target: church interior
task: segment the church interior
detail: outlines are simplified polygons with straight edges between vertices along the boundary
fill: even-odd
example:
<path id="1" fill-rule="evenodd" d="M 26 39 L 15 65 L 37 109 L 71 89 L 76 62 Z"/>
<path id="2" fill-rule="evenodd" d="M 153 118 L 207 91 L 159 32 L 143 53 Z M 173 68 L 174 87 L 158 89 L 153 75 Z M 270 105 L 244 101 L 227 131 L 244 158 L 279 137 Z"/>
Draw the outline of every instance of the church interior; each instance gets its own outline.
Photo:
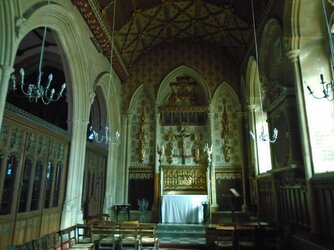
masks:
<path id="1" fill-rule="evenodd" d="M 208 249 L 244 249 L 315 250 L 334 249 L 334 42 L 334 0 L 39 0 L 23 1 L 0 1 L 0 249 Z M 198 243 L 176 243 L 162 231 L 177 231 L 178 237 L 185 237 L 187 228 L 200 228 L 202 235 L 189 233 L 189 237 Z"/>

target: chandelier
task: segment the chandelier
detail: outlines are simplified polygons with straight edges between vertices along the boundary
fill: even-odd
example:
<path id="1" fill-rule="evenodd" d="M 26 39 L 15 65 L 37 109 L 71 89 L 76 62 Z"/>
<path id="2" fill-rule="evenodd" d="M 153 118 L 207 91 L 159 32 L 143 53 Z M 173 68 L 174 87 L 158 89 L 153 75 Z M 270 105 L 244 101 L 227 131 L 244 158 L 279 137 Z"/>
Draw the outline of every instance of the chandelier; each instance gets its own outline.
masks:
<path id="1" fill-rule="evenodd" d="M 252 131 L 250 131 L 250 134 L 252 138 L 256 143 L 261 142 L 266 142 L 275 143 L 278 137 L 278 129 L 274 128 L 272 137 L 269 136 L 265 130 L 265 128 L 263 124 L 261 127 L 261 131 L 258 136 L 258 139 Z M 255 53 L 257 66 L 258 76 L 261 74 L 259 73 L 258 54 L 257 39 L 256 32 L 255 17 L 253 0 L 251 0 L 252 13 L 253 25 L 253 31 L 254 39 Z M 258 87 L 260 105 L 262 121 L 264 122 L 265 121 L 264 116 L 262 98 L 261 89 L 261 82 L 259 78 L 259 89 Z"/>
<path id="2" fill-rule="evenodd" d="M 89 128 L 88 140 L 92 141 L 93 140 L 97 143 L 114 144 L 118 143 L 120 138 L 120 132 L 118 131 L 115 132 L 115 136 L 113 137 L 109 135 L 109 127 L 105 125 L 105 134 L 100 136 L 96 130 L 95 131 L 91 125 Z M 114 1 L 107 6 L 109 7 L 112 3 L 114 4 L 113 9 L 113 18 L 112 35 L 111 39 L 110 64 L 110 68 L 108 86 L 107 101 L 109 101 L 109 98 L 110 86 L 112 83 L 112 64 L 113 56 L 114 44 L 113 37 L 114 39 L 115 22 L 116 4 L 116 0 Z"/>
<path id="3" fill-rule="evenodd" d="M 95 131 L 92 126 L 90 126 L 89 131 L 88 139 L 90 140 L 94 140 L 95 142 L 100 143 L 104 142 L 106 144 L 115 144 L 119 141 L 120 137 L 120 133 L 117 131 L 115 132 L 115 136 L 113 137 L 109 135 L 109 128 L 107 125 L 105 128 L 105 134 L 101 136 L 99 136 L 98 132 Z"/>
<path id="4" fill-rule="evenodd" d="M 52 102 L 56 102 L 61 98 L 64 91 L 66 87 L 66 83 L 63 83 L 59 92 L 55 96 L 55 89 L 50 87 L 51 83 L 53 79 L 53 75 L 49 73 L 48 79 L 46 84 L 42 84 L 42 78 L 43 74 L 42 69 L 42 64 L 44 55 L 46 35 L 47 31 L 47 19 L 46 24 L 44 28 L 43 38 L 42 40 L 41 51 L 38 70 L 38 74 L 37 83 L 32 83 L 26 84 L 24 76 L 25 76 L 25 72 L 23 68 L 20 69 L 20 80 L 18 84 L 19 86 L 19 90 L 21 90 L 22 94 L 28 98 L 29 102 L 37 102 L 40 100 L 46 105 Z M 16 77 L 13 73 L 11 76 L 12 85 L 12 89 L 15 93 L 17 89 Z M 48 7 L 50 4 L 50 0 L 48 0 Z"/>
<path id="5" fill-rule="evenodd" d="M 330 101 L 334 101 L 334 80 L 330 80 L 329 82 L 325 82 L 323 73 L 321 70 L 320 77 L 320 81 L 322 96 L 317 96 L 314 92 L 309 85 L 307 85 L 307 89 L 308 89 L 310 95 L 317 99 L 326 99 Z M 326 8 L 324 0 L 322 0 L 322 3 L 323 9 L 326 25 L 329 41 L 330 50 L 331 58 L 331 65 L 333 68 L 334 56 L 334 51 L 333 47 L 332 34 L 330 30 L 329 23 L 326 11 Z"/>

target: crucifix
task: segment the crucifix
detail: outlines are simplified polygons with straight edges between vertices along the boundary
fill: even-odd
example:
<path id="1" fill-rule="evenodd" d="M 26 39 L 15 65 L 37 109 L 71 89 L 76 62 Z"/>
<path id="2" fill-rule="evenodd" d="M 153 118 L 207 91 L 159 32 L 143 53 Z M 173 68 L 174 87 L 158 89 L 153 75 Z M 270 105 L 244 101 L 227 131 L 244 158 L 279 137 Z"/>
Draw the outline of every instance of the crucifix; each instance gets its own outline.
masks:
<path id="1" fill-rule="evenodd" d="M 186 126 L 183 124 L 181 124 L 180 127 L 180 134 L 175 136 L 181 139 L 182 146 L 181 149 L 182 164 L 185 164 L 186 152 L 185 138 L 191 136 L 191 134 L 186 134 Z"/>

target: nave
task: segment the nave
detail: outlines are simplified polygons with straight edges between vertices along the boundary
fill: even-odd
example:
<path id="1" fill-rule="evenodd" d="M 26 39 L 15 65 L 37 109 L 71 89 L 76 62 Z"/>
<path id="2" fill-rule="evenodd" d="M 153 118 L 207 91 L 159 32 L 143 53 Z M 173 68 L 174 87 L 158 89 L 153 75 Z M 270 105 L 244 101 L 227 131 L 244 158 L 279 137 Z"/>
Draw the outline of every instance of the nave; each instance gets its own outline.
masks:
<path id="1" fill-rule="evenodd" d="M 191 249 L 195 250 L 226 249 L 236 250 L 249 249 L 261 249 L 266 250 L 285 249 L 280 246 L 279 233 L 274 226 L 264 222 L 245 220 L 244 215 L 242 220 L 232 223 L 232 213 L 224 217 L 225 222 L 217 224 L 192 224 L 160 223 L 156 224 L 152 223 L 139 223 L 139 221 L 110 221 L 100 216 L 92 218 L 85 224 L 79 224 L 74 226 L 21 245 L 11 247 L 10 249 L 16 250 L 73 249 L 84 249 L 91 250 L 106 249 L 111 250 L 120 249 L 152 249 L 156 250 L 177 249 Z"/>
<path id="2" fill-rule="evenodd" d="M 252 215 L 250 222 L 259 221 L 275 226 L 281 240 L 278 246 L 285 250 L 315 250 L 332 249 L 334 244 L 334 101 L 334 49 L 332 35 L 334 19 L 334 0 L 36 0 L 26 1 L 2 0 L 0 7 L 0 250 L 24 244 L 44 245 L 50 240 L 59 249 L 69 237 L 65 232 L 71 232 L 97 214 L 108 214 L 111 221 L 140 221 L 133 230 L 140 231 L 141 213 L 145 213 L 145 223 L 153 223 L 159 232 L 161 224 L 205 224 L 205 244 L 217 241 L 221 248 L 239 246 L 239 231 L 244 225 L 224 221 L 233 210 L 238 215 Z M 128 211 L 127 218 L 117 217 L 123 208 Z M 220 243 L 219 232 L 231 234 Z M 260 236 L 259 230 L 249 233 Z"/>

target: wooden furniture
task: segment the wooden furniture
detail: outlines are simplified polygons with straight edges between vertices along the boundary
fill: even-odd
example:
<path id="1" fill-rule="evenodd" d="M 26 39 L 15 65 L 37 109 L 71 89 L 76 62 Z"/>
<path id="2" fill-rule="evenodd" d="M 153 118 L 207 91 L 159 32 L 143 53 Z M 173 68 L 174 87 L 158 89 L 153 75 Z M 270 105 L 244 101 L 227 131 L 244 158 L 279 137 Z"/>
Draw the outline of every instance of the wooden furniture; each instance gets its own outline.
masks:
<path id="1" fill-rule="evenodd" d="M 130 219 L 130 210 L 131 204 L 115 204 L 114 206 L 116 214 L 116 221 L 118 221 L 118 218 L 119 212 L 123 211 L 127 212 L 128 222 Z"/>
<path id="2" fill-rule="evenodd" d="M 257 231 L 256 232 L 257 227 L 253 226 L 239 225 L 231 225 L 213 224 L 209 224 L 206 228 L 206 241 L 207 249 L 257 249 L 257 243 L 256 239 L 257 239 L 256 235 Z"/>
<path id="3" fill-rule="evenodd" d="M 139 244 L 139 233 L 138 235 L 139 229 L 139 221 L 124 221 L 120 226 L 120 249 L 137 249 Z"/>
<path id="4" fill-rule="evenodd" d="M 96 247 L 94 243 L 91 239 L 87 241 L 83 239 L 83 233 L 80 233 L 81 241 L 79 240 L 78 235 L 78 228 L 82 227 L 81 226 L 81 224 L 79 227 L 76 225 L 59 231 L 60 238 L 61 244 L 61 250 L 68 249 L 75 249 L 88 250 L 92 250 Z"/>
<path id="5" fill-rule="evenodd" d="M 159 240 L 156 236 L 156 224 L 150 223 L 143 223 L 139 225 L 139 249 L 152 249 L 154 250 L 159 249 Z"/>
<path id="6" fill-rule="evenodd" d="M 120 239 L 120 235 L 119 228 L 120 224 L 119 223 L 115 223 L 108 221 L 104 221 L 99 224 L 91 227 L 91 234 L 92 240 L 97 242 L 97 249 L 106 250 L 112 250 L 117 249 Z"/>

